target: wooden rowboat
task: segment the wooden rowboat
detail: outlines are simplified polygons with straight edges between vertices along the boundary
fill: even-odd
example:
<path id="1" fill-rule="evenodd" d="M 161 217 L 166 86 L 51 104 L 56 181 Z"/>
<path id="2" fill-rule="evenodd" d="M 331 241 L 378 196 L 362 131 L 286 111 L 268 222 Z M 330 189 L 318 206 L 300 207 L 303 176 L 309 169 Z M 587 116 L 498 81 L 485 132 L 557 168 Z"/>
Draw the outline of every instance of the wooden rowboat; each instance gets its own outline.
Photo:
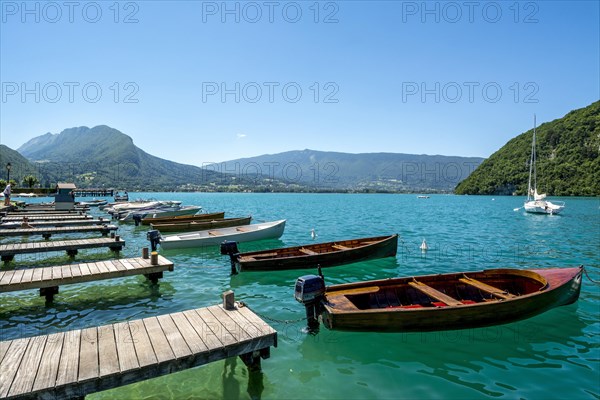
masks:
<path id="1" fill-rule="evenodd" d="M 162 232 L 183 232 L 204 230 L 237 226 L 241 226 L 250 224 L 252 216 L 240 218 L 217 219 L 213 220 L 167 223 L 152 223 L 151 227 Z"/>
<path id="2" fill-rule="evenodd" d="M 291 269 L 314 268 L 317 264 L 323 267 L 330 267 L 378 258 L 393 257 L 397 254 L 398 234 L 393 235 L 346 240 L 293 247 L 274 249 L 237 254 L 237 249 L 229 253 L 233 265 L 237 271 L 267 271 Z"/>
<path id="3" fill-rule="evenodd" d="M 177 248 L 188 248 L 218 245 L 227 240 L 242 242 L 269 239 L 276 239 L 282 236 L 285 228 L 286 219 L 277 221 L 267 222 L 256 224 L 209 230 L 169 235 L 161 237 L 159 242 L 162 248 L 166 250 Z"/>
<path id="4" fill-rule="evenodd" d="M 579 297 L 583 267 L 521 270 L 517 269 L 493 269 L 475 272 L 465 272 L 369 281 L 329 286 L 325 288 L 322 276 L 309 275 L 298 279 L 296 285 L 296 299 L 306 305 L 310 328 L 318 327 L 317 315 L 321 314 L 323 324 L 330 329 L 352 331 L 409 332 L 450 330 L 482 327 L 507 323 L 531 317 L 555 307 L 574 303 Z"/>
<path id="5" fill-rule="evenodd" d="M 155 223 L 167 223 L 199 221 L 204 221 L 216 219 L 220 219 L 224 218 L 225 212 L 216 212 L 218 213 L 197 214 L 193 215 L 189 215 L 173 216 L 163 217 L 159 216 L 154 218 L 150 217 L 143 218 L 141 222 L 144 225 L 149 225 Z"/>

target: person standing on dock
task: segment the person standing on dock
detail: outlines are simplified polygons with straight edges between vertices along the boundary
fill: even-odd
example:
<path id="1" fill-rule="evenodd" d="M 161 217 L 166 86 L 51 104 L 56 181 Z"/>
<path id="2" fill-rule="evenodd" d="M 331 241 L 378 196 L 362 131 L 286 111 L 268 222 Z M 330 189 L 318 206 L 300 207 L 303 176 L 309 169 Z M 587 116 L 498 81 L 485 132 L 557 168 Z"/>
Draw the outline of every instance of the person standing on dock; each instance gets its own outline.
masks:
<path id="1" fill-rule="evenodd" d="M 10 206 L 11 184 L 9 183 L 8 183 L 3 192 L 4 196 L 4 205 L 6 206 Z"/>

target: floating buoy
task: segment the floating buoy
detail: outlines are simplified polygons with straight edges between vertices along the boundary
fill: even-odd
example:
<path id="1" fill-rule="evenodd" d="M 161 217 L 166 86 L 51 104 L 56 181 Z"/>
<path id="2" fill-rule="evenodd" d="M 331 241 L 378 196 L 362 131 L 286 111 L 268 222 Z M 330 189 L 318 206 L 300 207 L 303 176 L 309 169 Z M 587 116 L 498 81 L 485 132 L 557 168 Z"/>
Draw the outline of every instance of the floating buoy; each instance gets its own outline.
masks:
<path id="1" fill-rule="evenodd" d="M 314 229 L 315 228 L 311 229 L 311 237 L 314 241 L 316 239 L 317 235 Z"/>
<path id="2" fill-rule="evenodd" d="M 426 251 L 428 250 L 428 246 L 424 238 L 420 246 L 421 251 L 425 252 Z"/>

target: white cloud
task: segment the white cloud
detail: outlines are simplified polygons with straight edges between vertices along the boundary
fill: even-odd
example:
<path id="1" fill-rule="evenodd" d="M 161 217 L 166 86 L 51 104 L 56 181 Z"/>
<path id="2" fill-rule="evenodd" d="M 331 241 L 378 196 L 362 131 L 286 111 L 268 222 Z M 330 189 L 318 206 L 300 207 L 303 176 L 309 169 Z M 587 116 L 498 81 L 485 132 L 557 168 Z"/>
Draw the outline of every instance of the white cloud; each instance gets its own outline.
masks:
<path id="1" fill-rule="evenodd" d="M 247 135 L 242 133 L 238 133 L 237 136 L 238 139 L 242 139 L 246 137 Z"/>

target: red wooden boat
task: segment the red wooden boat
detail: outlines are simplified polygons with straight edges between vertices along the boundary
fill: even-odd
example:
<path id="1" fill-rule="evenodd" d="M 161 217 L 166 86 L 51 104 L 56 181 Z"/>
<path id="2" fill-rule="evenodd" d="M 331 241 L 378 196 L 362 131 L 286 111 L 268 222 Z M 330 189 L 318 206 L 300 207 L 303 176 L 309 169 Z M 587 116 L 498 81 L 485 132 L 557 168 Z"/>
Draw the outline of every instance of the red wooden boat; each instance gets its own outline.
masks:
<path id="1" fill-rule="evenodd" d="M 475 272 L 465 272 L 379 280 L 342 284 L 325 287 L 322 276 L 309 275 L 297 279 L 295 298 L 306 305 L 310 328 L 318 327 L 318 316 L 321 315 L 322 322 L 329 329 L 352 331 L 409 332 L 450 330 L 482 327 L 507 323 L 531 317 L 556 307 L 573 303 L 579 298 L 583 266 L 575 268 L 532 269 L 528 270 L 512 269 L 493 269 Z"/>
<path id="2" fill-rule="evenodd" d="M 352 239 L 323 243 L 314 243 L 301 246 L 273 249 L 242 253 L 238 253 L 237 246 L 227 243 L 223 243 L 221 253 L 230 255 L 232 266 L 232 273 L 239 271 L 272 271 L 292 269 L 313 268 L 318 265 L 324 268 L 380 258 L 393 257 L 397 254 L 398 234 L 393 235 Z"/>

